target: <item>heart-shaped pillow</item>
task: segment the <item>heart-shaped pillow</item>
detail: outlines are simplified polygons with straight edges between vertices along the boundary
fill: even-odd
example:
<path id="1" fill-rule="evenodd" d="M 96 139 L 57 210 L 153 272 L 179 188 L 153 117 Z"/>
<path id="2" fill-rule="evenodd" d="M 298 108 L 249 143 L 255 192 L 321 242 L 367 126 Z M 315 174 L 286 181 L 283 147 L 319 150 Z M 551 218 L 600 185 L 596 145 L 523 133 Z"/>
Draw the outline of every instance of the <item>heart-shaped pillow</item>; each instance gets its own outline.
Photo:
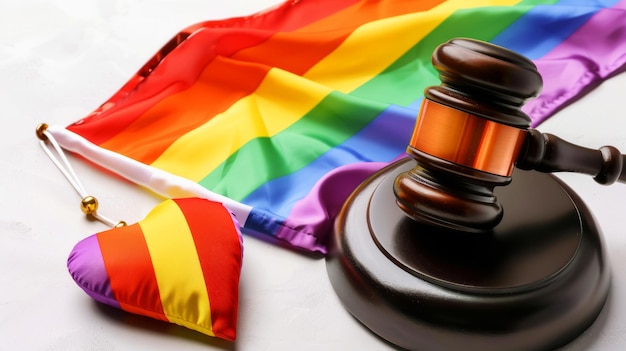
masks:
<path id="1" fill-rule="evenodd" d="M 231 214 L 222 204 L 199 198 L 170 199 L 155 207 L 143 220 L 138 223 L 101 232 L 84 239 L 75 246 L 68 259 L 68 268 L 74 280 L 86 293 L 96 300 L 132 313 L 174 323 L 213 336 L 233 341 L 236 336 L 236 328 L 238 304 L 238 289 L 243 253 L 242 239 L 238 224 Z"/>

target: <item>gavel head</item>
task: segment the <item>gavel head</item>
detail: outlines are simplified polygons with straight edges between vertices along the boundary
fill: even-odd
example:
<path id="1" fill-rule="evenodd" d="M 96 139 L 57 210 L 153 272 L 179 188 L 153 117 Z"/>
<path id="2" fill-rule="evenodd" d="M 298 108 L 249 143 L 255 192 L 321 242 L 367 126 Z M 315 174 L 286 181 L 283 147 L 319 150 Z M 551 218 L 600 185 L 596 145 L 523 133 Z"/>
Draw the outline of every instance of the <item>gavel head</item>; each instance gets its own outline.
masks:
<path id="1" fill-rule="evenodd" d="M 454 230 L 477 232 L 489 230 L 499 223 L 503 215 L 503 210 L 493 191 L 495 187 L 510 183 L 514 164 L 519 154 L 531 121 L 521 108 L 527 100 L 538 95 L 542 86 L 542 79 L 532 61 L 512 51 L 489 43 L 468 39 L 454 39 L 439 46 L 433 54 L 432 61 L 439 74 L 441 85 L 427 88 L 407 152 L 417 162 L 413 170 L 400 174 L 394 181 L 394 192 L 398 206 L 410 217 L 417 221 Z"/>

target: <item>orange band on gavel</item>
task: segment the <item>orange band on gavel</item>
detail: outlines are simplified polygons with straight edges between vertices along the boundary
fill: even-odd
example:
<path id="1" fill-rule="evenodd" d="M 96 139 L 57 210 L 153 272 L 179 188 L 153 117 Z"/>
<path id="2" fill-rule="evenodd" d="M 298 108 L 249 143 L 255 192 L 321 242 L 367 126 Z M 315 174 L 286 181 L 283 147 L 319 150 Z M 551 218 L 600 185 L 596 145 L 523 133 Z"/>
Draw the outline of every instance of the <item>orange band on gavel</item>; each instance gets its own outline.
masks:
<path id="1" fill-rule="evenodd" d="M 503 176 L 510 176 L 514 165 L 525 137 L 525 130 L 499 123 L 462 111 L 443 105 L 428 99 L 424 99 L 410 144 L 411 147 L 428 154 L 452 162 L 486 172 Z"/>

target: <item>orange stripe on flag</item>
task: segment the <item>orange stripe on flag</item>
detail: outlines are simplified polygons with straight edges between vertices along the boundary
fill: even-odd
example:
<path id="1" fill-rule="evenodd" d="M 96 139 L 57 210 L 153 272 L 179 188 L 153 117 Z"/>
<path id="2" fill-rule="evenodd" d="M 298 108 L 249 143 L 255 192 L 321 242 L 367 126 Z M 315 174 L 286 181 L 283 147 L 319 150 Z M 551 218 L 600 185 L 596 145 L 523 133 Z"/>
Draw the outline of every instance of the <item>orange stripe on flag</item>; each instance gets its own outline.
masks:
<path id="1" fill-rule="evenodd" d="M 268 69 L 260 65 L 238 62 L 222 57 L 217 57 L 204 70 L 196 83 L 186 90 L 169 96 L 150 109 L 119 133 L 100 146 L 123 154 L 147 164 L 151 163 L 173 142 L 182 135 L 202 125 L 215 116 L 225 110 L 234 102 L 244 97 L 256 89 L 267 73 Z M 132 141 L 143 140 L 146 141 L 139 147 Z"/>

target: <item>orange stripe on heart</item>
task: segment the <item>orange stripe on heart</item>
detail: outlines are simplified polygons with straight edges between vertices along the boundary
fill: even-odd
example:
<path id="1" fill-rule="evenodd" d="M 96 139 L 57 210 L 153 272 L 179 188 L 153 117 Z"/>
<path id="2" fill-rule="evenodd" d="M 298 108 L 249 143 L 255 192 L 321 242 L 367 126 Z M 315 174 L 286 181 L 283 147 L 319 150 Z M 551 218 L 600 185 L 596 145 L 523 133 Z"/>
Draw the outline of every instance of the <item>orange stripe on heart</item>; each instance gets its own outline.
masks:
<path id="1" fill-rule="evenodd" d="M 72 251 L 68 260 L 68 269 L 78 285 L 96 300 L 122 309 L 129 312 L 174 323 L 206 334 L 229 340 L 235 340 L 238 303 L 238 289 L 242 260 L 242 242 L 239 226 L 228 210 L 219 203 L 197 198 L 166 200 L 156 207 L 141 221 L 130 226 L 111 229 L 91 236 L 78 243 Z"/>

